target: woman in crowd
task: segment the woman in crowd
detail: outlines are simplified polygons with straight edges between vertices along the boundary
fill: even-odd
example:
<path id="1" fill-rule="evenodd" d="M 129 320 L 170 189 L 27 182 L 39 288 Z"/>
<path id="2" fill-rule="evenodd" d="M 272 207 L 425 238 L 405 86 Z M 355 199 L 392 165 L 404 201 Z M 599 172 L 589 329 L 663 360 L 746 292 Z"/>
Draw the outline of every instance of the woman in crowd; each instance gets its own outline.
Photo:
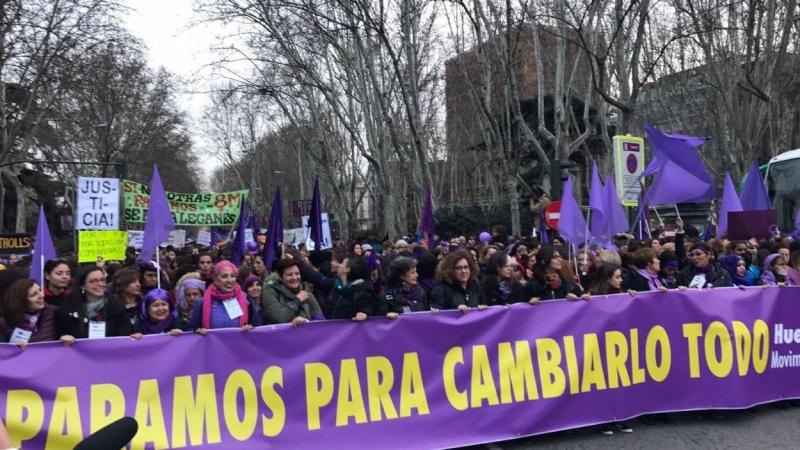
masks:
<path id="1" fill-rule="evenodd" d="M 800 286 L 800 250 L 795 250 L 790 253 L 789 261 L 789 265 L 787 268 L 787 276 L 792 286 Z"/>
<path id="2" fill-rule="evenodd" d="M 519 272 L 520 269 L 515 259 L 501 252 L 492 255 L 489 259 L 486 266 L 486 275 L 482 284 L 484 294 L 489 305 L 505 305 L 525 301 L 523 291 L 523 284 L 514 281 L 514 271 Z"/>
<path id="3" fill-rule="evenodd" d="M 436 284 L 436 268 L 438 264 L 437 257 L 431 252 L 427 250 L 423 250 L 421 254 L 417 259 L 416 270 L 418 276 L 417 283 L 425 292 L 427 298 L 430 299 L 431 294 Z"/>
<path id="4" fill-rule="evenodd" d="M 207 287 L 205 282 L 200 279 L 200 274 L 196 272 L 190 272 L 180 279 L 176 291 L 176 304 L 179 316 L 185 323 L 190 323 L 195 305 L 201 300 L 205 293 Z"/>
<path id="5" fill-rule="evenodd" d="M 70 296 L 71 272 L 70 268 L 66 261 L 62 259 L 53 259 L 46 262 L 44 267 L 45 283 L 44 291 L 45 301 L 50 304 L 56 306 L 60 306 Z"/>
<path id="6" fill-rule="evenodd" d="M 57 307 L 45 302 L 44 296 L 38 284 L 30 279 L 22 279 L 12 283 L 5 293 L 0 304 L 0 342 L 8 342 L 16 344 L 22 347 L 29 343 L 52 341 L 56 340 L 56 313 Z"/>
<path id="7" fill-rule="evenodd" d="M 346 288 L 340 294 L 334 309 L 333 319 L 341 319 L 361 321 L 376 313 L 376 295 L 370 269 L 365 258 L 354 256 L 346 260 Z"/>
<path id="8" fill-rule="evenodd" d="M 138 323 L 141 319 L 141 312 L 142 293 L 140 279 L 140 275 L 137 271 L 130 269 L 120 269 L 115 274 L 112 280 L 113 293 L 110 297 L 115 301 L 119 301 L 124 307 L 130 322 L 132 329 L 136 328 Z"/>
<path id="9" fill-rule="evenodd" d="M 467 250 L 460 249 L 449 253 L 437 268 L 437 279 L 438 283 L 431 293 L 431 306 L 437 309 L 457 309 L 464 314 L 474 307 L 481 310 L 488 306 L 488 302 L 478 281 L 479 271 L 476 263 Z"/>
<path id="10" fill-rule="evenodd" d="M 179 318 L 177 313 L 175 301 L 170 293 L 163 289 L 152 289 L 145 297 L 140 308 L 141 319 L 133 329 L 132 337 L 137 339 L 142 337 L 142 335 L 161 334 L 168 333 L 173 336 L 179 336 L 184 330 L 188 328 L 188 324 Z"/>
<path id="11" fill-rule="evenodd" d="M 761 276 L 761 281 L 763 285 L 770 286 L 785 286 L 790 284 L 787 274 L 788 263 L 785 257 L 779 253 L 773 253 L 766 257 L 764 264 L 764 269 Z"/>
<path id="12" fill-rule="evenodd" d="M 268 271 L 264 263 L 262 255 L 256 255 L 253 259 L 253 273 L 257 276 L 262 280 L 265 280 L 268 274 Z"/>
<path id="13" fill-rule="evenodd" d="M 745 260 L 735 252 L 731 254 L 727 254 L 720 257 L 720 265 L 728 272 L 731 277 L 733 284 L 740 287 L 745 287 L 753 285 L 747 276 L 747 268 Z"/>
<path id="14" fill-rule="evenodd" d="M 131 335 L 131 325 L 122 303 L 109 298 L 106 291 L 106 275 L 103 269 L 97 266 L 86 266 L 79 271 L 75 284 L 71 290 L 71 296 L 59 309 L 56 316 L 57 334 L 66 345 L 74 343 L 76 339 L 127 336 Z"/>
<path id="15" fill-rule="evenodd" d="M 248 301 L 253 305 L 259 317 L 262 317 L 261 308 L 261 301 L 263 286 L 260 278 L 255 275 L 249 275 L 244 281 L 242 285 L 243 290 L 246 292 Z"/>
<path id="16" fill-rule="evenodd" d="M 325 318 L 316 300 L 312 294 L 302 289 L 300 271 L 301 261 L 291 258 L 281 259 L 274 267 L 279 277 L 276 282 L 265 287 L 262 297 L 262 308 L 265 318 L 265 322 L 274 324 L 291 323 L 296 327 L 312 320 L 324 320 Z"/>
<path id="17" fill-rule="evenodd" d="M 360 242 L 354 242 L 351 246 L 349 250 L 349 253 L 357 257 L 361 257 L 364 256 L 364 253 L 362 245 Z"/>
<path id="18" fill-rule="evenodd" d="M 248 302 L 246 295 L 236 281 L 238 270 L 236 266 L 230 262 L 223 260 L 216 264 L 212 272 L 213 282 L 207 289 L 200 304 L 195 306 L 192 315 L 191 326 L 198 334 L 205 335 L 209 329 L 232 328 L 239 328 L 243 331 L 247 331 L 261 324 L 260 319 L 256 313 L 253 305 Z"/>
<path id="19" fill-rule="evenodd" d="M 528 282 L 524 290 L 524 296 L 531 304 L 535 304 L 542 300 L 549 300 L 560 299 L 575 300 L 583 296 L 587 301 L 590 297 L 588 294 L 584 295 L 583 290 L 574 282 L 572 278 L 564 273 L 564 261 L 558 249 L 551 246 L 543 246 L 537 254 L 537 262 L 534 268 L 534 278 Z"/>
<path id="20" fill-rule="evenodd" d="M 587 290 L 591 283 L 595 275 L 596 268 L 594 262 L 593 252 L 587 249 L 583 249 L 578 252 L 577 260 L 579 283 L 584 290 Z"/>
<path id="21" fill-rule="evenodd" d="M 703 288 L 718 287 L 731 287 L 733 284 L 731 279 L 729 273 L 720 266 L 714 263 L 710 247 L 704 242 L 697 242 L 690 247 L 688 255 L 692 262 L 678 274 L 677 279 L 679 286 L 692 288 L 693 287 Z"/>
<path id="22" fill-rule="evenodd" d="M 633 270 L 629 281 L 628 288 L 632 290 L 641 292 L 654 291 L 659 291 L 666 292 L 668 289 L 664 284 L 660 278 L 661 262 L 655 250 L 649 247 L 645 247 L 639 249 L 632 254 L 630 260 L 633 266 Z"/>
<path id="23" fill-rule="evenodd" d="M 661 282 L 668 289 L 675 289 L 678 287 L 677 280 L 677 276 L 679 269 L 679 262 L 674 252 L 666 250 L 666 247 L 662 247 L 663 250 L 659 256 L 661 270 L 659 274 Z"/>
<path id="24" fill-rule="evenodd" d="M 590 291 L 591 295 L 607 295 L 622 293 L 622 273 L 620 267 L 614 264 L 604 263 L 597 270 L 595 278 L 591 286 Z"/>
<path id="25" fill-rule="evenodd" d="M 386 282 L 386 289 L 375 315 L 385 314 L 389 319 L 396 319 L 401 313 L 426 311 L 430 310 L 427 291 L 418 284 L 419 275 L 417 269 L 417 262 L 412 258 L 402 256 L 393 259 L 387 267 Z"/>

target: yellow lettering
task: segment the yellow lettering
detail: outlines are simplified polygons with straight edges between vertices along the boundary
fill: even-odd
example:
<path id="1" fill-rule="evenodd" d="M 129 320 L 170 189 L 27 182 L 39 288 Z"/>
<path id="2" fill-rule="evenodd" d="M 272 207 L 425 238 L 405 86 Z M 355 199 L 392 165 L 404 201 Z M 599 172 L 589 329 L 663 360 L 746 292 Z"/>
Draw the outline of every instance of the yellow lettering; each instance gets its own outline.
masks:
<path id="1" fill-rule="evenodd" d="M 263 402 L 272 412 L 272 417 L 270 418 L 262 414 L 262 431 L 265 436 L 272 437 L 279 435 L 284 427 L 286 419 L 286 409 L 284 401 L 276 389 L 276 386 L 283 387 L 283 372 L 281 367 L 273 366 L 266 369 L 262 376 L 260 388 Z"/>
<path id="2" fill-rule="evenodd" d="M 753 329 L 754 340 L 753 349 L 753 361 L 754 371 L 759 374 L 763 373 L 766 369 L 769 356 L 769 341 L 770 343 L 769 328 L 764 320 L 759 319 L 754 322 Z"/>
<path id="3" fill-rule="evenodd" d="M 725 325 L 719 321 L 715 321 L 711 323 L 706 331 L 704 342 L 705 342 L 705 356 L 708 367 L 712 374 L 720 378 L 726 377 L 732 370 L 733 359 L 730 335 Z M 719 341 L 720 345 L 720 355 L 717 354 L 715 341 Z"/>
<path id="4" fill-rule="evenodd" d="M 591 386 L 595 385 L 597 390 L 602 390 L 606 389 L 606 383 L 602 364 L 602 360 L 600 352 L 598 337 L 595 333 L 586 333 L 584 336 L 583 354 L 584 352 L 581 392 L 587 392 L 591 391 Z"/>
<path id="5" fill-rule="evenodd" d="M 223 409 L 226 427 L 233 438 L 242 441 L 246 441 L 253 435 L 257 423 L 258 413 L 257 396 L 255 382 L 249 372 L 241 369 L 237 369 L 230 374 L 226 381 L 223 392 Z M 239 412 L 239 404 L 243 405 L 244 415 L 240 419 Z M 239 394 L 240 390 L 242 394 L 242 402 L 239 401 Z"/>
<path id="6" fill-rule="evenodd" d="M 59 387 L 56 392 L 46 443 L 46 450 L 54 450 L 70 448 L 74 448 L 82 439 L 83 435 L 76 387 Z"/>
<path id="7" fill-rule="evenodd" d="M 732 325 L 734 333 L 735 345 L 737 358 L 738 372 L 740 376 L 746 376 L 749 370 L 752 347 L 752 339 L 749 328 L 742 321 L 733 321 Z"/>
<path id="8" fill-rule="evenodd" d="M 683 325 L 683 337 L 687 339 L 688 349 L 688 355 L 690 367 L 690 378 L 700 378 L 698 338 L 703 335 L 702 325 L 699 323 L 688 323 Z"/>
<path id="9" fill-rule="evenodd" d="M 186 436 L 188 427 L 190 446 L 199 446 L 203 444 L 204 430 L 208 428 L 208 444 L 221 443 L 221 438 L 214 375 L 212 374 L 200 374 L 197 378 L 197 388 L 195 392 L 191 376 L 180 376 L 175 378 L 174 383 L 172 418 L 172 447 L 183 447 L 187 446 Z"/>
<path id="10" fill-rule="evenodd" d="M 631 363 L 632 384 L 639 384 L 645 382 L 645 372 L 640 363 L 640 357 L 639 350 L 640 352 L 638 337 L 638 329 L 632 328 L 630 331 L 630 341 Z"/>
<path id="11" fill-rule="evenodd" d="M 427 415 L 430 413 L 421 372 L 418 354 L 414 352 L 404 353 L 400 398 L 400 417 L 410 417 L 412 409 L 417 409 L 418 415 Z"/>
<path id="12" fill-rule="evenodd" d="M 565 376 L 563 370 L 560 366 L 561 358 L 561 352 L 557 342 L 550 338 L 542 338 L 536 340 L 536 344 L 537 360 L 540 372 L 540 379 L 542 394 L 542 398 L 552 398 L 561 396 L 564 392 L 566 388 Z"/>
<path id="13" fill-rule="evenodd" d="M 152 442 L 155 449 L 165 449 L 169 447 L 162 407 L 161 403 L 158 382 L 154 379 L 146 379 L 140 381 L 135 412 L 135 418 L 139 426 L 138 431 L 131 443 L 131 450 L 144 450 L 148 442 Z"/>
<path id="14" fill-rule="evenodd" d="M 333 375 L 329 367 L 323 363 L 309 363 L 305 365 L 305 376 L 308 430 L 315 430 L 320 429 L 320 409 L 330 403 L 333 397 Z"/>
<path id="15" fill-rule="evenodd" d="M 567 372 L 569 383 L 570 394 L 572 395 L 580 393 L 580 379 L 576 353 L 575 347 L 574 336 L 568 335 L 563 337 L 565 359 L 567 366 Z"/>
<path id="16" fill-rule="evenodd" d="M 656 382 L 661 382 L 666 379 L 671 369 L 671 348 L 668 335 L 665 329 L 662 326 L 658 325 L 652 328 L 648 334 L 646 341 L 646 364 L 649 376 Z M 661 364 L 658 364 L 656 357 L 657 353 L 657 347 L 660 347 L 661 359 Z"/>
<path id="17" fill-rule="evenodd" d="M 394 373 L 392 365 L 388 358 L 381 356 L 375 356 L 366 358 L 369 403 L 370 417 L 370 421 L 374 422 L 382 420 L 384 413 L 387 419 L 396 419 L 398 415 L 390 393 L 394 383 Z"/>
<path id="18" fill-rule="evenodd" d="M 349 418 L 352 416 L 357 424 L 366 423 L 367 419 L 360 383 L 355 360 L 356 359 L 345 359 L 341 361 L 336 413 L 336 427 L 348 426 Z"/>
<path id="19" fill-rule="evenodd" d="M 6 425 L 12 444 L 16 447 L 22 447 L 23 441 L 29 440 L 35 437 L 40 431 L 44 424 L 44 404 L 39 394 L 31 390 L 10 390 L 7 394 L 6 414 L 5 415 Z"/>
<path id="20" fill-rule="evenodd" d="M 125 399 L 124 394 L 119 386 L 112 384 L 98 384 L 91 386 L 90 407 L 90 432 L 93 433 L 115 421 L 125 416 Z"/>
<path id="21" fill-rule="evenodd" d="M 485 399 L 489 405 L 497 405 L 499 402 L 497 396 L 497 392 L 492 373 L 487 350 L 485 345 L 475 345 L 472 349 L 471 394 L 471 408 L 478 408 L 482 406 Z"/>
<path id="22" fill-rule="evenodd" d="M 443 382 L 447 399 L 454 409 L 461 411 L 468 409 L 468 396 L 466 391 L 459 391 L 455 379 L 455 366 L 464 364 L 463 349 L 457 346 L 450 349 L 446 354 L 443 363 Z"/>
<path id="23" fill-rule="evenodd" d="M 628 358 L 628 343 L 625 335 L 618 331 L 609 331 L 605 333 L 605 342 L 608 377 L 608 386 L 613 389 L 619 387 L 620 383 L 626 387 L 631 385 L 626 363 Z"/>
<path id="24" fill-rule="evenodd" d="M 515 341 L 515 351 L 512 350 L 510 343 L 506 342 L 500 343 L 498 347 L 499 375 L 501 403 L 506 404 L 513 402 L 511 392 L 513 389 L 513 401 L 520 402 L 524 400 L 526 391 L 528 400 L 535 400 L 539 397 L 534 375 L 532 359 L 530 348 L 528 341 Z"/>

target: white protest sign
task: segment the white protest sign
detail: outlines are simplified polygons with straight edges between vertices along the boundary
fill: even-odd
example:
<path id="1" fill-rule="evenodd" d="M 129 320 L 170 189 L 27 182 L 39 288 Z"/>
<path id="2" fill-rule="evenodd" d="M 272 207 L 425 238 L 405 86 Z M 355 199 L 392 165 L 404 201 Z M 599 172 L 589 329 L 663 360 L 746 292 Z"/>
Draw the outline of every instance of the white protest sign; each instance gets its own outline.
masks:
<path id="1" fill-rule="evenodd" d="M 199 230 L 198 233 L 197 237 L 197 241 L 196 241 L 198 245 L 209 247 L 211 246 L 211 232 L 209 231 L 203 230 Z"/>
<path id="2" fill-rule="evenodd" d="M 138 230 L 128 230 L 128 247 L 132 247 L 140 251 L 143 245 L 144 231 Z"/>
<path id="3" fill-rule="evenodd" d="M 293 229 L 283 229 L 283 242 L 288 245 L 296 246 L 301 243 L 305 241 L 304 228 L 297 228 Z"/>
<path id="4" fill-rule="evenodd" d="M 328 249 L 332 248 L 332 242 L 329 222 L 327 213 L 322 213 L 322 229 L 323 233 L 321 249 Z M 306 241 L 306 249 L 310 251 L 315 250 L 314 243 L 310 238 L 310 229 L 308 226 L 309 216 L 303 216 L 302 221 L 304 233 L 304 237 Z"/>
<path id="5" fill-rule="evenodd" d="M 119 226 L 119 205 L 120 187 L 119 180 L 115 178 L 105 178 L 79 177 L 77 191 L 77 208 L 75 228 L 79 230 L 117 230 Z"/>
<path id="6" fill-rule="evenodd" d="M 185 246 L 186 236 L 186 230 L 182 229 L 176 229 L 171 231 L 169 235 L 169 239 L 165 242 L 161 244 L 161 247 L 171 246 L 175 248 L 182 248 Z"/>
<path id="7" fill-rule="evenodd" d="M 248 243 L 254 243 L 255 241 L 253 234 L 253 230 L 248 228 L 247 230 L 246 228 L 244 234 L 245 238 L 245 242 Z"/>

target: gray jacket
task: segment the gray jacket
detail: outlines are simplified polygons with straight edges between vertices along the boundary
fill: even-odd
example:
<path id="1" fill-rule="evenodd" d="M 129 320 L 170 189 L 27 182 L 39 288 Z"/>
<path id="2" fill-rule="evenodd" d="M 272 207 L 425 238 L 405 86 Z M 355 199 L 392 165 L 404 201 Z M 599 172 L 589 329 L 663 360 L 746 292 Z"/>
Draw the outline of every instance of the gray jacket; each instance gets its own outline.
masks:
<path id="1" fill-rule="evenodd" d="M 274 284 L 266 285 L 263 291 L 261 301 L 262 310 L 264 315 L 264 323 L 271 324 L 290 323 L 295 317 L 300 316 L 310 320 L 325 320 L 318 302 L 311 293 L 304 303 L 278 280 Z"/>

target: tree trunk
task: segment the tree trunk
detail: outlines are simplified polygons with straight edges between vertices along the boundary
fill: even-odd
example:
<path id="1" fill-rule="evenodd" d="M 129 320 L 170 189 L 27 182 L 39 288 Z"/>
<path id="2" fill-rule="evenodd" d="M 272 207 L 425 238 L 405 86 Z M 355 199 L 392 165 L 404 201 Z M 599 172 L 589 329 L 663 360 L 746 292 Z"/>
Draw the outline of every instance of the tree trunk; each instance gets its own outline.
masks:
<path id="1" fill-rule="evenodd" d="M 511 231 L 513 236 L 521 236 L 521 223 L 519 203 L 519 193 L 517 187 L 517 180 L 512 178 L 507 181 L 508 185 L 512 230 Z"/>

